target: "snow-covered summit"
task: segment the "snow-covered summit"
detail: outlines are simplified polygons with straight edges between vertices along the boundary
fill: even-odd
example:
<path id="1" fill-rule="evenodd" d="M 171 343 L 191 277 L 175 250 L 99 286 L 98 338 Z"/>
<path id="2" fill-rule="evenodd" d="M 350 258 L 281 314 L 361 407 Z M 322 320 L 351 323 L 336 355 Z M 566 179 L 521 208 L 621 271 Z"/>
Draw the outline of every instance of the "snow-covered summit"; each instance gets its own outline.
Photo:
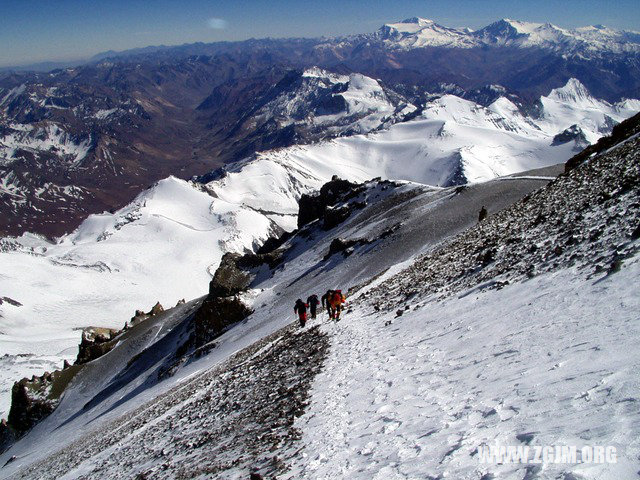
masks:
<path id="1" fill-rule="evenodd" d="M 594 98 L 583 84 L 579 80 L 572 78 L 567 81 L 565 86 L 558 88 L 552 90 L 546 98 L 565 103 L 588 108 L 590 107 L 595 108 L 608 105 L 608 103 Z"/>
<path id="2" fill-rule="evenodd" d="M 348 75 L 339 74 L 317 67 L 311 67 L 303 70 L 292 70 L 265 95 L 265 100 L 260 103 L 242 119 L 240 128 L 260 135 L 271 134 L 278 131 L 291 130 L 300 144 L 350 133 L 366 133 L 394 123 L 417 108 L 399 96 L 384 88 L 379 81 L 359 73 L 352 73 Z"/>
<path id="3" fill-rule="evenodd" d="M 396 46 L 404 48 L 417 48 L 431 46 L 437 46 L 469 48 L 473 46 L 472 42 L 465 31 L 447 27 L 438 24 L 431 20 L 415 17 L 401 22 L 385 25 L 380 29 L 378 34 L 388 46 Z"/>
<path id="4" fill-rule="evenodd" d="M 405 49 L 428 47 L 469 48 L 487 46 L 505 46 L 522 48 L 537 47 L 566 53 L 605 52 L 619 53 L 640 51 L 640 33 L 629 31 L 618 31 L 601 25 L 571 29 L 565 29 L 549 23 L 538 23 L 521 21 L 504 18 L 478 30 L 450 28 L 438 24 L 433 21 L 415 17 L 401 22 L 383 25 L 378 34 L 388 47 Z"/>

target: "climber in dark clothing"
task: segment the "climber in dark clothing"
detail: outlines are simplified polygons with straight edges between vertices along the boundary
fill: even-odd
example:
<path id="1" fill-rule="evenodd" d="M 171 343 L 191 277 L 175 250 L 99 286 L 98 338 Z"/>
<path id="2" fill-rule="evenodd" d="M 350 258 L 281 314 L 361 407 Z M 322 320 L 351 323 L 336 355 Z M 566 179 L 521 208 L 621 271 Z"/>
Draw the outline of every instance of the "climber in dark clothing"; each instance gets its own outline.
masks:
<path id="1" fill-rule="evenodd" d="M 486 208 L 483 205 L 479 213 L 478 220 L 480 222 L 486 219 L 488 213 Z"/>
<path id="2" fill-rule="evenodd" d="M 316 314 L 317 308 L 320 302 L 316 294 L 313 294 L 307 298 L 307 303 L 309 306 L 312 320 L 316 318 Z"/>
<path id="3" fill-rule="evenodd" d="M 297 313 L 299 318 L 301 328 L 302 326 L 303 328 L 306 324 L 307 316 L 307 307 L 309 306 L 300 299 L 297 299 L 295 304 L 294 307 L 294 313 Z"/>
<path id="4" fill-rule="evenodd" d="M 334 291 L 332 290 L 327 290 L 327 291 L 321 298 L 322 307 L 327 309 L 327 311 L 330 316 L 329 305 L 329 298 L 333 295 Z"/>

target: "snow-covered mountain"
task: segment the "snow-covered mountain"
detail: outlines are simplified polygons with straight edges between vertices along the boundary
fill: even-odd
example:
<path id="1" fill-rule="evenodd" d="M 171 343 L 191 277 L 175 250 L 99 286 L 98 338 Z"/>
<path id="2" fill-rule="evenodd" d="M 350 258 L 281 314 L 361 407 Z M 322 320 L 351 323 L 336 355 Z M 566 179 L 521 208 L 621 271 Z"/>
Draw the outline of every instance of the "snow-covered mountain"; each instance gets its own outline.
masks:
<path id="1" fill-rule="evenodd" d="M 348 186 L 328 211 L 347 210 L 337 225 L 315 218 L 277 249 L 277 264 L 251 263 L 249 288 L 234 296 L 254 311 L 188 358 L 179 357 L 202 299 L 197 299 L 141 322 L 123 334 L 112 351 L 85 366 L 70 384 L 55 411 L 0 458 L 0 478 L 119 478 L 123 476 L 245 479 L 252 470 L 270 478 L 494 478 L 594 478 L 610 480 L 632 476 L 638 471 L 637 440 L 638 338 L 636 280 L 640 269 L 638 184 L 639 118 L 615 139 L 600 145 L 586 162 L 545 186 L 551 171 L 444 189 L 403 182 L 374 181 Z M 610 446 L 616 448 L 616 462 L 483 463 L 479 448 L 493 445 L 576 446 L 579 460 L 583 447 Z M 339 323 L 317 319 L 304 329 L 291 326 L 295 298 L 333 288 L 349 288 L 348 307 Z M 490 217 L 477 223 L 478 204 L 489 207 Z"/>
<path id="2" fill-rule="evenodd" d="M 317 67 L 289 70 L 281 80 L 258 94 L 253 104 L 245 105 L 238 97 L 254 94 L 255 85 L 251 84 L 234 92 L 227 85 L 216 89 L 198 107 L 198 112 L 208 120 L 220 122 L 220 117 L 231 119 L 216 133 L 224 135 L 229 145 L 227 149 L 239 149 L 247 156 L 257 151 L 297 144 L 305 144 L 339 136 L 366 133 L 386 127 L 404 119 L 416 110 L 415 106 L 389 88 L 382 85 L 380 81 L 357 73 L 346 75 L 337 74 Z M 236 115 L 232 113 L 238 106 L 241 110 Z"/>
<path id="3" fill-rule="evenodd" d="M 280 129 L 291 125 L 310 130 L 312 135 L 308 140 L 345 134 L 366 133 L 390 124 L 395 120 L 414 111 L 416 107 L 401 99 L 398 95 L 388 95 L 383 86 L 378 81 L 360 74 L 340 75 L 315 67 L 300 72 L 293 72 L 273 88 L 276 90 L 265 96 L 265 101 L 258 104 L 251 113 L 250 121 L 258 124 L 268 121 L 277 123 Z"/>
<path id="4" fill-rule="evenodd" d="M 592 98 L 577 81 L 573 81 L 542 98 L 536 117 L 527 117 L 509 100 L 501 97 L 487 108 L 448 94 L 427 105 L 420 117 L 375 133 L 264 152 L 221 169 L 195 183 L 171 177 L 159 182 L 122 210 L 90 216 L 77 230 L 53 243 L 32 235 L 0 241 L 0 293 L 22 305 L 0 304 L 0 345 L 9 356 L 1 358 L 3 403 L 0 411 L 7 411 L 9 388 L 17 378 L 39 373 L 74 357 L 79 327 L 90 325 L 121 327 L 137 309 L 147 309 L 157 301 L 167 306 L 205 293 L 207 282 L 226 251 L 242 252 L 254 249 L 271 236 L 296 229 L 299 196 L 317 189 L 335 175 L 358 182 L 377 177 L 408 180 L 437 187 L 490 180 L 496 177 L 564 162 L 587 142 L 594 142 L 616 123 L 640 109 L 640 102 L 630 100 L 614 106 Z"/>
<path id="5" fill-rule="evenodd" d="M 580 83 L 573 78 L 563 87 L 540 99 L 534 115 L 526 115 L 508 98 L 502 97 L 485 107 L 452 95 L 445 95 L 427 104 L 420 115 L 412 121 L 395 125 L 387 130 L 373 134 L 340 138 L 312 145 L 299 146 L 262 153 L 257 156 L 258 160 L 286 164 L 304 164 L 314 162 L 336 167 L 348 179 L 351 171 L 359 171 L 359 175 L 401 179 L 440 186 L 481 181 L 521 171 L 560 163 L 610 131 L 614 124 L 640 111 L 640 100 L 629 100 L 613 105 L 593 98 Z"/>
<path id="6" fill-rule="evenodd" d="M 414 17 L 401 22 L 384 25 L 378 33 L 388 47 L 404 49 L 432 47 L 465 48 L 473 48 L 485 46 L 501 46 L 521 48 L 539 48 L 569 54 L 578 54 L 635 53 L 640 52 L 640 33 L 632 31 L 617 31 L 600 25 L 571 29 L 564 29 L 548 23 L 535 23 L 506 19 L 500 20 L 476 31 L 467 28 L 461 29 L 444 27 L 428 19 Z"/>

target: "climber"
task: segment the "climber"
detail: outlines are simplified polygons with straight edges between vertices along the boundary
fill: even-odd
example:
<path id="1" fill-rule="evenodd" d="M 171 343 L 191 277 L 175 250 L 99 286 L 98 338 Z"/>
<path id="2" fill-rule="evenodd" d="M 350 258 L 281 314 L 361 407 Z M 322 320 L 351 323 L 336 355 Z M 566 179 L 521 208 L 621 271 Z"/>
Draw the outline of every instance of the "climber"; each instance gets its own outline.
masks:
<path id="1" fill-rule="evenodd" d="M 307 303 L 309 306 L 312 320 L 316 318 L 316 313 L 318 305 L 320 302 L 316 294 L 313 294 L 307 298 Z"/>
<path id="2" fill-rule="evenodd" d="M 486 208 L 483 205 L 479 213 L 478 220 L 480 222 L 486 219 L 488 213 Z"/>
<path id="3" fill-rule="evenodd" d="M 342 308 L 342 304 L 346 302 L 346 297 L 342 294 L 341 290 L 332 290 L 330 295 L 327 300 L 328 309 L 330 318 L 339 321 Z"/>
<path id="4" fill-rule="evenodd" d="M 297 313 L 299 317 L 300 325 L 301 327 L 305 327 L 307 318 L 307 309 L 308 305 L 304 303 L 301 299 L 297 299 L 294 306 L 294 313 Z"/>
<path id="5" fill-rule="evenodd" d="M 330 319 L 332 318 L 331 313 L 329 306 L 329 299 L 332 295 L 335 292 L 332 290 L 327 290 L 327 291 L 321 298 L 321 300 L 322 308 L 326 308 L 328 314 Z"/>

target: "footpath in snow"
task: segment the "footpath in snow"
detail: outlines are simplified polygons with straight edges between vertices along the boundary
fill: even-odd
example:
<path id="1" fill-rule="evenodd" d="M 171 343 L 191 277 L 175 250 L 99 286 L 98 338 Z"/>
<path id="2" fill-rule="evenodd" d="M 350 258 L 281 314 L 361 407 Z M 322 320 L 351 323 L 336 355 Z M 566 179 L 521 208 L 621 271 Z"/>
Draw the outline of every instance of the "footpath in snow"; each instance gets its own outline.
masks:
<path id="1" fill-rule="evenodd" d="M 370 306 L 355 299 L 356 308 L 340 322 L 322 327 L 330 336 L 331 348 L 324 371 L 315 378 L 310 409 L 295 425 L 303 432 L 304 447 L 286 478 L 329 479 L 519 478 L 610 479 L 634 478 L 639 467 L 640 442 L 638 438 L 640 390 L 640 352 L 637 348 L 639 300 L 635 284 L 640 272 L 640 259 L 636 255 L 618 274 L 588 280 L 573 270 L 545 274 L 525 282 L 490 291 L 468 291 L 454 298 L 406 310 L 402 316 L 373 314 Z M 579 453 L 584 446 L 615 446 L 618 463 L 592 464 L 534 464 L 534 446 L 576 446 Z M 496 445 L 531 446 L 530 463 L 497 465 L 479 462 L 478 447 Z"/>

